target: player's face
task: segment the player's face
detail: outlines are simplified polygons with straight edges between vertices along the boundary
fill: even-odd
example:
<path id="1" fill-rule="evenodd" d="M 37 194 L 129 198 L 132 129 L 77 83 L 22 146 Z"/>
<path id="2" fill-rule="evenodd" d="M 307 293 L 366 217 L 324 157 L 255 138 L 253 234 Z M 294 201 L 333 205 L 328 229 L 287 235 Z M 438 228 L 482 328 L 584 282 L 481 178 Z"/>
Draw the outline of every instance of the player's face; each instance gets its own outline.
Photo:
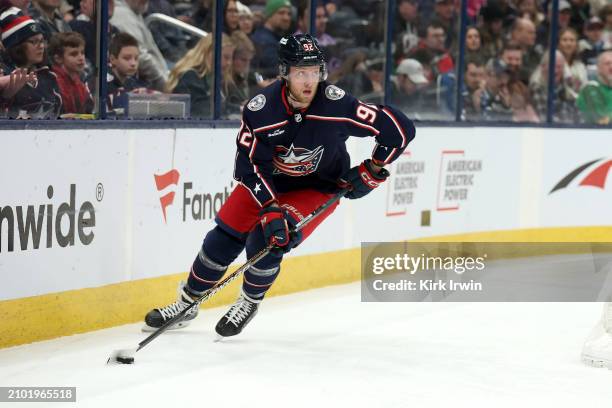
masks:
<path id="1" fill-rule="evenodd" d="M 305 103 L 310 103 L 315 96 L 320 74 L 320 66 L 307 66 L 305 67 L 290 67 L 290 71 L 288 76 L 289 90 L 294 98 L 300 102 Z"/>

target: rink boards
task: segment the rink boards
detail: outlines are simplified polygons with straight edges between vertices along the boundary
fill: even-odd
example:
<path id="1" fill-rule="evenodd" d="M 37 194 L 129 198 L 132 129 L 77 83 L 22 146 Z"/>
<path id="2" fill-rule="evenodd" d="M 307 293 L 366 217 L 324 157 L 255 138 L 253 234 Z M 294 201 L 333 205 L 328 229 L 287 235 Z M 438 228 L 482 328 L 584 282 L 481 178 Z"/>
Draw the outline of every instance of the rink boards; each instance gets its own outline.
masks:
<path id="1" fill-rule="evenodd" d="M 153 306 L 173 300 L 176 283 L 185 276 L 205 234 L 212 227 L 215 214 L 235 186 L 232 177 L 236 129 L 83 129 L 1 131 L 0 201 L 0 347 L 4 347 L 137 321 Z M 612 140 L 608 130 L 521 128 L 417 128 L 417 138 L 401 158 L 390 167 L 392 179 L 365 199 L 353 202 L 346 200 L 305 244 L 290 254 L 270 295 L 359 280 L 359 246 L 362 241 L 433 240 L 530 241 L 610 241 L 612 181 L 608 176 L 612 161 Z M 374 144 L 372 139 L 351 139 L 348 149 L 355 161 L 368 157 Z M 232 301 L 237 291 L 227 288 L 210 301 L 210 307 Z"/>

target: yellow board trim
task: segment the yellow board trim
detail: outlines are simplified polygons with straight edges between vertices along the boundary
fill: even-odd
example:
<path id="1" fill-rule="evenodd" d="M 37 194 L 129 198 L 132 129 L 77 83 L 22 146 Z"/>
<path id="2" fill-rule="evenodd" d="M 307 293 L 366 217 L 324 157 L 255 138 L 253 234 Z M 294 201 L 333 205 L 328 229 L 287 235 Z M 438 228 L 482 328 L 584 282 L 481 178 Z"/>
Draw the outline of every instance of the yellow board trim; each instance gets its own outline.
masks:
<path id="1" fill-rule="evenodd" d="M 0 301 L 0 348 L 8 347 L 141 321 L 148 310 L 154 307 L 174 301 L 176 295 L 173 289 L 181 279 L 185 279 L 185 272 L 161 277 L 132 281 L 92 288 L 87 288 L 5 301 Z M 360 279 L 360 248 L 350 249 L 306 256 L 286 258 L 283 262 L 283 271 L 267 296 L 272 296 L 291 293 L 326 286 L 352 282 Z M 564 227 L 482 232 L 432 237 L 415 240 L 421 242 L 612 242 L 612 227 Z M 238 279 L 203 305 L 210 308 L 230 303 L 235 300 L 242 280 Z"/>

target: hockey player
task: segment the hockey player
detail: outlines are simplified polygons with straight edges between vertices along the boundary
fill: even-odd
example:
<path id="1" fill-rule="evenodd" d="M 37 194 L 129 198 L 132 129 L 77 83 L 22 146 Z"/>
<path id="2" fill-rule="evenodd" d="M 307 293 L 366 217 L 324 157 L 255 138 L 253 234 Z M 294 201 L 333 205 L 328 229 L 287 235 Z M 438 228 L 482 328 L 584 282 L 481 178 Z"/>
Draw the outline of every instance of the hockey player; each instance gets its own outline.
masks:
<path id="1" fill-rule="evenodd" d="M 236 141 L 237 149 L 234 177 L 239 183 L 217 214 L 215 228 L 208 232 L 194 261 L 186 284 L 179 287 L 178 301 L 147 313 L 145 330 L 156 329 L 183 310 L 195 299 L 221 279 L 228 267 L 245 248 L 249 258 L 269 244 L 276 245 L 274 250 L 245 272 L 240 296 L 216 325 L 216 332 L 223 337 L 238 335 L 255 315 L 260 303 L 278 275 L 283 255 L 304 241 L 335 208 L 331 207 L 298 233 L 290 233 L 291 227 L 326 201 L 342 188 L 350 188 L 347 199 L 361 198 L 383 183 L 390 173 L 382 167 L 397 159 L 415 135 L 414 125 L 404 114 L 390 107 L 362 103 L 341 89 L 326 82 L 327 72 L 323 54 L 316 41 L 308 33 L 283 37 L 279 43 L 279 63 L 280 79 L 264 89 L 246 104 Z M 375 136 L 376 143 L 371 157 L 351 169 L 345 143 L 349 135 L 360 137 Z M 198 314 L 197 307 L 193 307 L 184 320 L 173 328 L 183 327 Z"/>

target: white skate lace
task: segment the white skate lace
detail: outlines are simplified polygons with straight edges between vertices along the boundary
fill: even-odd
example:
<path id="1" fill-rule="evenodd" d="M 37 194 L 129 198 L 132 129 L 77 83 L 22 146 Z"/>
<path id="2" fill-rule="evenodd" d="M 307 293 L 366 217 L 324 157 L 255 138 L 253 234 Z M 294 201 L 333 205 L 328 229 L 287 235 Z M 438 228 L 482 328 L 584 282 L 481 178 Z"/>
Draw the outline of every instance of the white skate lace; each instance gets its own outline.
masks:
<path id="1" fill-rule="evenodd" d="M 177 315 L 187 307 L 189 306 L 189 304 L 181 301 L 175 301 L 175 302 L 165 307 L 158 309 L 160 313 L 165 320 L 171 319 Z M 187 313 L 191 313 L 191 310 Z"/>
<path id="2" fill-rule="evenodd" d="M 236 327 L 250 314 L 253 304 L 245 299 L 240 299 L 237 303 L 233 305 L 228 314 L 227 318 L 229 322 L 233 323 Z"/>

